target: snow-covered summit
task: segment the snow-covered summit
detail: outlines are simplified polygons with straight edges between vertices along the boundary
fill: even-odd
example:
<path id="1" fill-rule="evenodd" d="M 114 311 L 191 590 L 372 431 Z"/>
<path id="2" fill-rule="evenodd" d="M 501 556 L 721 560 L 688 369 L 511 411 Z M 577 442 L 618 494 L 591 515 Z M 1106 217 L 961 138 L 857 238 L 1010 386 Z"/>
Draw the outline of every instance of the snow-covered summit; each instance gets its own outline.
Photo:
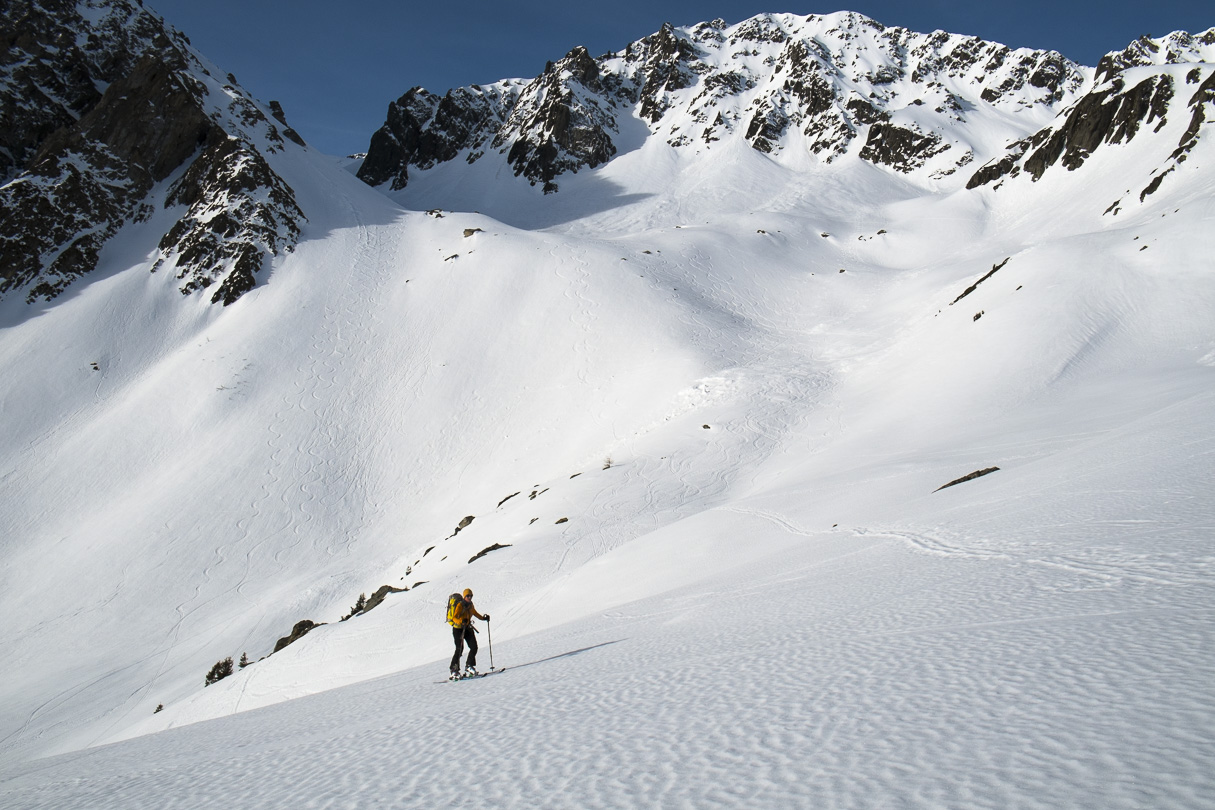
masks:
<path id="1" fill-rule="evenodd" d="M 1215 62 L 1215 26 L 1202 32 L 1192 34 L 1184 31 L 1176 31 L 1159 38 L 1145 36 L 1141 37 L 1121 51 L 1110 52 L 1099 61 L 1096 72 L 1098 81 L 1131 67 Z"/>
<path id="2" fill-rule="evenodd" d="M 552 192 L 561 173 L 598 166 L 641 140 L 658 139 L 677 149 L 714 149 L 714 143 L 742 140 L 764 154 L 805 153 L 827 163 L 848 154 L 901 173 L 942 179 L 979 158 L 985 160 L 1012 137 L 1021 137 L 1039 127 L 1076 96 L 1092 72 L 1053 52 L 1018 49 L 939 31 L 927 35 L 885 26 L 860 14 L 843 12 L 825 16 L 761 15 L 731 26 L 720 20 L 679 28 L 668 25 L 618 52 L 595 58 L 577 47 L 519 90 L 518 81 L 450 91 L 442 101 L 448 115 L 440 117 L 435 102 L 421 107 L 412 102 L 425 92 L 415 88 L 390 107 L 388 122 L 374 137 L 360 177 L 375 185 L 388 182 L 397 190 L 407 185 L 410 165 L 423 169 L 458 156 L 470 162 L 504 158 L 518 174 Z"/>

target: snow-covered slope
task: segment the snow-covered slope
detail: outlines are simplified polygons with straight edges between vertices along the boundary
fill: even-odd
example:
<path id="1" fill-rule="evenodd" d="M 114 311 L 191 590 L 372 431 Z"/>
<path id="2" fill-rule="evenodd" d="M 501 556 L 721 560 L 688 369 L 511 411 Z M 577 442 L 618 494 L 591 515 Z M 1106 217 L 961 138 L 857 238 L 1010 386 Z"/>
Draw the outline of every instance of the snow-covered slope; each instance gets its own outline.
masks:
<path id="1" fill-rule="evenodd" d="M 429 807 L 472 792 L 506 806 L 1199 806 L 1212 791 L 1211 612 L 1215 607 L 1211 542 L 1215 377 L 1211 100 L 1197 96 L 1215 67 L 1192 53 L 1188 62 L 1122 66 L 1125 90 L 1166 76 L 1175 90 L 1131 137 L 1085 140 L 1083 161 L 976 184 L 925 165 L 907 173 L 860 155 L 862 134 L 828 162 L 791 127 L 770 152 L 740 133 L 698 150 L 642 134 L 601 165 L 559 175 L 556 195 L 488 158 L 414 166 L 392 200 L 323 156 L 292 146 L 265 157 L 306 216 L 294 251 L 269 260 L 256 287 L 225 308 L 178 294 L 171 274 L 147 272 L 180 210 L 159 208 L 106 243 L 97 271 L 48 304 L 1 300 L 0 572 L 0 806 L 204 806 L 238 796 L 248 807 L 378 801 Z M 1112 80 L 1077 67 L 1085 81 L 1056 102 L 992 103 L 948 136 L 999 162 L 1006 142 L 1066 129 L 1069 112 Z M 440 617 L 449 592 L 470 586 L 493 619 L 496 677 L 441 686 L 452 641 Z M 245 652 L 253 664 L 204 689 L 210 666 Z M 344 621 L 358 595 L 394 586 L 376 609 Z M 706 24 L 701 48 L 726 47 L 734 30 Z M 446 768 L 453 739 L 470 743 L 468 768 Z M 1165 160 L 1176 168 L 1151 195 L 1138 193 Z M 270 655 L 300 620 L 325 623 Z M 698 91 L 667 86 L 668 112 Z"/>

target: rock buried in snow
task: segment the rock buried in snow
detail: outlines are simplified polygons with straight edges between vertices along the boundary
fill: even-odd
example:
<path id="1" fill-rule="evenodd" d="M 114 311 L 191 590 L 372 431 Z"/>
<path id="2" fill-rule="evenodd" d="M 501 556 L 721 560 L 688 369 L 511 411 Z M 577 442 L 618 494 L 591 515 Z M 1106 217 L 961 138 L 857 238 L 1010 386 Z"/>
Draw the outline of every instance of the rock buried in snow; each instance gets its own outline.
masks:
<path id="1" fill-rule="evenodd" d="M 375 607 L 382 603 L 389 593 L 400 593 L 408 591 L 408 588 L 398 588 L 388 585 L 383 585 L 368 599 L 361 613 L 364 614 L 370 611 Z"/>
<path id="2" fill-rule="evenodd" d="M 967 288 L 956 298 L 951 302 L 951 306 L 976 290 L 978 286 L 991 277 L 1002 268 L 1010 261 L 1011 257 L 1007 257 L 1000 263 L 993 265 L 992 269 L 981 278 Z"/>
<path id="3" fill-rule="evenodd" d="M 973 480 L 980 477 L 984 476 L 999 470 L 999 467 L 992 467 L 976 471 L 948 483 L 940 487 L 934 491 L 939 491 L 952 486 Z"/>
<path id="4" fill-rule="evenodd" d="M 495 550 L 510 547 L 512 544 L 500 544 L 496 543 L 479 552 L 468 560 L 470 564 L 478 559 Z"/>
<path id="5" fill-rule="evenodd" d="M 449 539 L 457 535 L 474 521 L 475 516 L 469 515 L 462 519 L 454 530 L 452 534 L 444 539 Z M 433 547 L 427 549 L 423 556 L 435 547 Z"/>
<path id="6" fill-rule="evenodd" d="M 289 635 L 279 639 L 274 648 L 273 652 L 276 653 L 287 646 L 301 638 L 311 630 L 322 625 L 309 620 L 303 620 L 295 624 L 292 631 Z"/>

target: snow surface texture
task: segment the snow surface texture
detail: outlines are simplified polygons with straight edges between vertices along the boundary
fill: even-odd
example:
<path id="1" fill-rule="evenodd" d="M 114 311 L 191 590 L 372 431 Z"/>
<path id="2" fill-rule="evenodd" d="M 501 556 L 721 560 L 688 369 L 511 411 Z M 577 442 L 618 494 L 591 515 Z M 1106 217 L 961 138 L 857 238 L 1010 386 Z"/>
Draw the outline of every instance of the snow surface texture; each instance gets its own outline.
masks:
<path id="1" fill-rule="evenodd" d="M 1179 105 L 1158 135 L 1096 150 L 1080 170 L 1007 181 L 1000 190 L 934 190 L 846 156 L 828 166 L 721 143 L 710 160 L 654 140 L 544 194 L 519 179 L 488 183 L 478 163 L 457 180 L 448 163 L 414 175 L 400 197 L 416 207 L 445 176 L 467 212 L 407 212 L 327 158 L 294 146 L 268 158 L 309 218 L 294 253 L 274 259 L 267 281 L 226 309 L 176 294 L 172 276 L 146 272 L 172 212 L 127 227 L 102 252 L 103 269 L 47 305 L 1 302 L 0 568 L 0 808 L 301 807 L 491 805 L 506 807 L 1212 807 L 1215 794 L 1214 667 L 1215 296 L 1213 142 L 1205 138 L 1156 194 L 1137 200 L 1144 166 L 1161 166 L 1190 120 Z M 467 586 L 493 618 L 495 677 L 444 683 L 452 638 L 441 617 L 448 593 Z M 404 589 L 371 612 L 339 623 L 357 597 L 387 583 Z M 254 664 L 204 689 L 213 662 L 245 651 Z M 328 623 L 264 659 L 299 619 Z M 940 485 L 993 465 L 999 471 L 938 492 Z M 491 665 L 484 625 L 479 666 Z"/>

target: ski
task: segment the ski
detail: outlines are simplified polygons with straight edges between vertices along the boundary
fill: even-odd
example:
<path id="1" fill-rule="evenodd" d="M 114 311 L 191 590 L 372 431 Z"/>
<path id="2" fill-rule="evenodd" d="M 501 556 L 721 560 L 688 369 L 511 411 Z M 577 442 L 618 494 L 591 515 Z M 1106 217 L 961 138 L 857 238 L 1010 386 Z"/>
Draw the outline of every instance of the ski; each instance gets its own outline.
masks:
<path id="1" fill-rule="evenodd" d="M 454 679 L 449 678 L 443 681 L 433 682 L 437 684 L 458 682 L 462 681 L 479 679 L 487 676 L 504 672 L 507 668 L 499 668 L 490 671 L 477 673 L 476 675 L 462 675 Z"/>

